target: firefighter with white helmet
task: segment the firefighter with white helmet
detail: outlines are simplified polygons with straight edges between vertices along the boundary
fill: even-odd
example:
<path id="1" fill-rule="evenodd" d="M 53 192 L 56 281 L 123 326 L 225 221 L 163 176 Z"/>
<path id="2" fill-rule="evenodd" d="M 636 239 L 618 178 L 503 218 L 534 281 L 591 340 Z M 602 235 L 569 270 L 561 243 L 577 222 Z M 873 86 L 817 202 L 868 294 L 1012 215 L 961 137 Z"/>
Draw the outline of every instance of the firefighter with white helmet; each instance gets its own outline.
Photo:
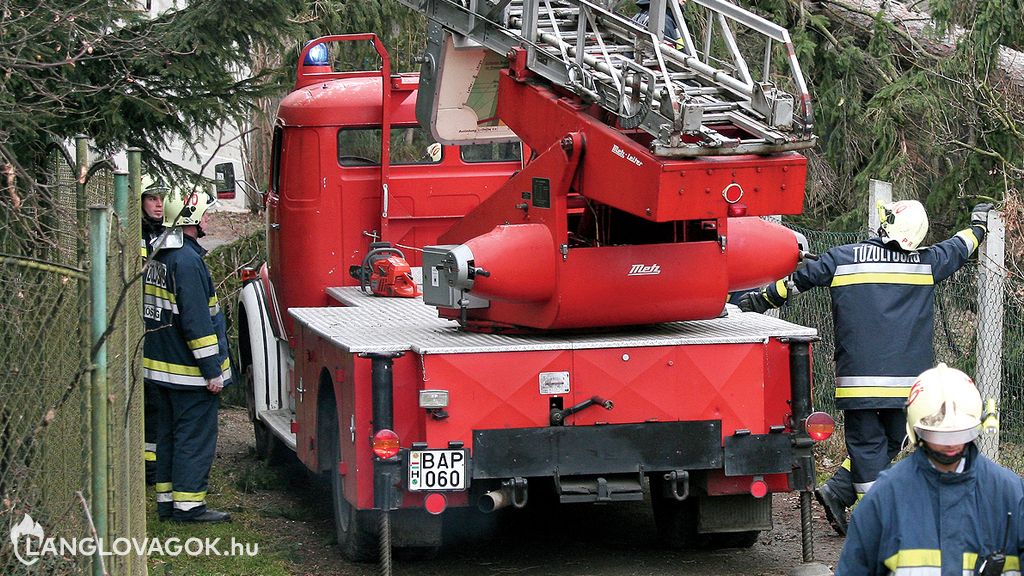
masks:
<path id="1" fill-rule="evenodd" d="M 1024 531 L 1019 529 L 1024 495 L 1024 481 L 1015 473 L 989 460 L 975 444 L 985 420 L 995 414 L 983 415 L 981 396 L 972 379 L 961 371 L 941 364 L 922 373 L 915 381 L 906 402 L 907 434 L 918 450 L 882 474 L 873 487 L 856 508 L 849 527 L 849 533 L 836 570 L 837 575 L 914 574 L 946 575 L 1020 573 L 1020 556 L 1024 543 Z"/>
<path id="2" fill-rule="evenodd" d="M 209 474 L 216 448 L 218 395 L 231 380 L 225 319 L 208 269 L 203 259 L 206 252 L 197 242 L 207 210 L 212 202 L 206 192 L 171 187 L 164 203 L 164 224 L 181 232 L 181 246 L 173 246 L 164 240 L 144 273 L 144 313 L 147 331 L 144 349 L 144 378 L 159 389 L 156 495 L 159 518 L 186 522 L 222 522 L 231 519 L 227 513 L 209 509 L 205 503 Z"/>
<path id="3" fill-rule="evenodd" d="M 861 242 L 834 247 L 783 279 L 742 296 L 738 304 L 742 310 L 760 312 L 779 307 L 798 294 L 816 287 L 828 287 L 832 306 L 835 348 L 835 406 L 843 411 L 847 458 L 833 476 L 814 492 L 831 525 L 842 536 L 846 531 L 846 510 L 867 493 L 882 470 L 886 468 L 901 447 L 906 423 L 902 405 L 916 376 L 933 364 L 934 286 L 949 277 L 967 262 L 985 236 L 989 204 L 978 204 L 971 212 L 970 226 L 953 237 L 928 247 L 921 247 L 929 228 L 925 208 L 914 199 L 879 204 L 880 225 L 877 236 Z"/>

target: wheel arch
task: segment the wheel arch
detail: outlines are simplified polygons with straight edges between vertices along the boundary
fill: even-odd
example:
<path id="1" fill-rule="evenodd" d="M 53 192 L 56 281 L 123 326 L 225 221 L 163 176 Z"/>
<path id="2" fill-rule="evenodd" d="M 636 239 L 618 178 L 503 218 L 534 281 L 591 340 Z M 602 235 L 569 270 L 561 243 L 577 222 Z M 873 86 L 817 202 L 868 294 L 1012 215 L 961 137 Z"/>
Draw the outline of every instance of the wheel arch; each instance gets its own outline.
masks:
<path id="1" fill-rule="evenodd" d="M 317 421 L 316 425 L 317 447 L 317 472 L 329 471 L 338 464 L 333 461 L 332 454 L 341 454 L 340 445 L 339 410 L 335 388 L 335 384 L 329 370 L 325 367 L 320 370 L 318 378 L 317 395 Z M 336 444 L 339 448 L 336 453 L 334 449 Z"/>

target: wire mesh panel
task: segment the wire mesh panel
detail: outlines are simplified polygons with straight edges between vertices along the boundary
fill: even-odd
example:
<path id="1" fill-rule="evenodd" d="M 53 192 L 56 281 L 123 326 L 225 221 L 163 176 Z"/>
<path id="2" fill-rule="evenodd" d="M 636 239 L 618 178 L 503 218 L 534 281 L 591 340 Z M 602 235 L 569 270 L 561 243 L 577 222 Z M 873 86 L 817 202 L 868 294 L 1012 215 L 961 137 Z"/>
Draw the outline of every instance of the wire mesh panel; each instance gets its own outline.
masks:
<path id="1" fill-rule="evenodd" d="M 72 173 L 64 158 L 55 158 L 48 183 L 30 192 L 14 191 L 0 208 L 0 253 L 0 369 L 3 373 L 0 398 L 0 527 L 18 526 L 29 516 L 50 534 L 86 535 L 83 505 L 75 494 L 89 484 L 89 475 L 86 331 L 84 324 L 88 281 L 77 260 L 79 238 Z M 31 567 L 31 573 L 73 574 L 88 566 L 88 558 L 44 556 Z M 30 569 L 13 554 L 0 554 L 0 574 L 29 573 Z M 13 542 L 3 537 L 4 551 L 12 551 Z"/>
<path id="2" fill-rule="evenodd" d="M 108 167 L 89 171 L 83 191 L 76 179 L 77 170 L 69 153 L 55 145 L 36 186 L 21 181 L 0 197 L 0 388 L 0 566 L 0 574 L 87 574 L 93 557 L 67 550 L 40 554 L 41 538 L 81 539 L 93 536 L 88 511 L 94 495 L 90 493 L 92 474 L 108 475 L 108 538 L 145 537 L 145 521 L 139 349 L 142 333 L 141 292 L 135 279 L 139 266 L 139 202 L 131 200 L 124 224 L 112 221 L 107 260 L 109 331 L 108 343 L 109 419 L 107 423 L 109 464 L 106 470 L 92 470 L 90 376 L 88 241 L 84 208 L 90 204 L 111 205 L 114 195 L 113 176 Z M 145 574 L 145 558 L 128 555 L 105 557 L 107 572 L 119 574 Z M 135 397 L 129 392 L 134 381 L 140 391 Z"/>

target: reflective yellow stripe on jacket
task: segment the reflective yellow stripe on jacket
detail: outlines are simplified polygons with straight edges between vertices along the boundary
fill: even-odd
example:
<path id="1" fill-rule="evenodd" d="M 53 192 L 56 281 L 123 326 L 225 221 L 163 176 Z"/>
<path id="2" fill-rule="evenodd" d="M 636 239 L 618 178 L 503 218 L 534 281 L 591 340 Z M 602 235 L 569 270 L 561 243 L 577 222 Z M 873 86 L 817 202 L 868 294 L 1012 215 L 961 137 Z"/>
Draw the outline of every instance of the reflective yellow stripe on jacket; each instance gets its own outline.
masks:
<path id="1" fill-rule="evenodd" d="M 894 284 L 917 285 L 934 285 L 931 266 L 926 264 L 896 263 L 872 262 L 871 263 L 851 264 L 837 266 L 830 287 L 846 286 L 860 284 Z"/>
<path id="2" fill-rule="evenodd" d="M 873 376 L 845 376 L 836 378 L 835 398 L 907 398 L 916 377 Z"/>
<path id="3" fill-rule="evenodd" d="M 902 550 L 886 559 L 884 563 L 891 573 L 898 576 L 941 576 L 941 551 L 936 549 L 910 549 Z M 973 576 L 978 559 L 978 554 L 969 552 L 964 552 L 962 566 L 962 572 L 964 576 Z M 1002 574 L 1009 576 L 1020 576 L 1020 560 L 1018 556 L 1007 555 Z"/>

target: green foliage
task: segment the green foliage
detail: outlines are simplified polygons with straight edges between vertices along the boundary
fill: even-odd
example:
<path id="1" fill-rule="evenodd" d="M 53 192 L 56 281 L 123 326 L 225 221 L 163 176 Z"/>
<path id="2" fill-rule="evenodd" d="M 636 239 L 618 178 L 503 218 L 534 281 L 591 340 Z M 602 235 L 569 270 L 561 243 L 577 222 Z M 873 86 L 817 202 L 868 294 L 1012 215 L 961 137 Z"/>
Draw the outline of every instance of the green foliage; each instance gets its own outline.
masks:
<path id="1" fill-rule="evenodd" d="M 810 155 L 820 154 L 841 193 L 831 201 L 813 202 L 814 188 L 809 192 L 808 211 L 797 221 L 806 226 L 853 231 L 865 226 L 864 203 L 868 179 L 892 180 L 897 198 L 918 198 L 927 205 L 932 223 L 930 241 L 943 238 L 967 223 L 967 210 L 983 197 L 1000 200 L 1017 193 L 1024 164 L 1024 134 L 1017 128 L 1024 120 L 1024 109 L 1015 90 L 1009 90 L 995 64 L 999 46 L 1020 47 L 1024 42 L 1024 22 L 1020 0 L 1005 2 L 979 2 L 968 0 L 931 0 L 918 8 L 931 9 L 938 32 L 962 31 L 951 57 L 937 57 L 924 50 L 924 43 L 940 44 L 940 37 L 912 39 L 878 13 L 870 29 L 858 30 L 834 22 L 822 13 L 814 14 L 794 8 L 807 3 L 773 0 L 755 3 L 762 15 L 790 29 L 815 102 L 815 124 L 821 147 Z"/>
<path id="2" fill-rule="evenodd" d="M 189 4 L 151 19 L 134 0 L 36 2 L 27 0 L 10 0 L 0 14 L 5 41 L 0 44 L 0 70 L 6 79 L 0 86 L 0 156 L 31 177 L 39 170 L 34 160 L 49 140 L 59 141 L 78 134 L 89 134 L 101 154 L 134 145 L 143 149 L 147 164 L 160 164 L 159 154 L 174 139 L 190 146 L 217 131 L 225 121 L 246 119 L 254 98 L 279 92 L 283 76 L 272 71 L 251 77 L 243 72 L 250 50 L 257 43 L 281 49 L 282 34 L 295 27 L 290 20 L 302 5 L 298 0 L 208 0 Z"/>

